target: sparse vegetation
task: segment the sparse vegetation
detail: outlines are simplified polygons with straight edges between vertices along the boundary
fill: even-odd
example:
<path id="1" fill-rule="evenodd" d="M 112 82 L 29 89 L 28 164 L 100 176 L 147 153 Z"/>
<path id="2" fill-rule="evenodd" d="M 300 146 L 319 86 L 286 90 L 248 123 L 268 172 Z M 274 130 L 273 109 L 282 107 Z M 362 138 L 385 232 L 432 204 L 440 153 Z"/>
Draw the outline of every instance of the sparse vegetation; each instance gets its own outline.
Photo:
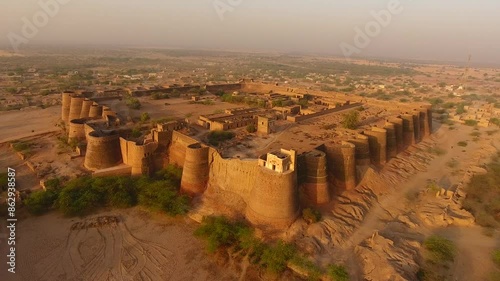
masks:
<path id="1" fill-rule="evenodd" d="M 141 107 L 142 106 L 140 102 L 137 98 L 131 97 L 127 99 L 126 100 L 126 104 L 130 109 L 139 110 Z"/>
<path id="2" fill-rule="evenodd" d="M 465 120 L 465 123 L 464 124 L 468 126 L 476 126 L 478 123 L 478 121 L 469 119 L 470 120 Z"/>
<path id="3" fill-rule="evenodd" d="M 227 140 L 229 140 L 235 137 L 235 135 L 233 132 L 225 131 L 213 131 L 208 134 L 208 140 L 209 144 L 214 145 L 212 146 L 217 146 L 221 143 Z"/>
<path id="4" fill-rule="evenodd" d="M 153 179 L 143 177 L 139 178 L 121 177 L 100 177 L 96 178 L 82 177 L 71 180 L 63 185 L 56 179 L 46 182 L 47 191 L 38 191 L 31 194 L 25 201 L 28 210 L 33 214 L 43 214 L 55 207 L 67 216 L 78 216 L 87 214 L 101 207 L 126 208 L 141 204 L 148 208 L 158 211 L 163 211 L 170 215 L 181 215 L 187 212 L 189 204 L 188 198 L 178 194 L 178 184 L 180 181 L 179 169 L 172 167 L 167 167 L 167 169 L 159 171 Z"/>
<path id="5" fill-rule="evenodd" d="M 144 112 L 142 113 L 140 118 L 141 122 L 146 122 L 150 120 L 150 116 L 148 112 Z"/>
<path id="6" fill-rule="evenodd" d="M 349 281 L 349 275 L 345 267 L 340 265 L 331 265 L 327 267 L 328 276 L 334 281 Z"/>
<path id="7" fill-rule="evenodd" d="M 424 249 L 424 263 L 417 274 L 418 280 L 425 281 L 439 281 L 446 280 L 447 273 L 450 263 L 454 261 L 456 252 L 457 250 L 455 244 L 451 241 L 438 235 L 434 235 L 427 238 L 423 243 Z"/>
<path id="8" fill-rule="evenodd" d="M 8 186 L 8 173 L 4 172 L 5 173 L 0 173 L 0 191 L 2 191 L 7 190 Z"/>
<path id="9" fill-rule="evenodd" d="M 487 173 L 485 174 L 473 176 L 466 188 L 467 196 L 463 203 L 463 207 L 472 213 L 476 219 L 476 223 L 484 227 L 497 228 L 500 222 L 500 218 L 498 215 L 500 212 L 500 188 L 498 188 L 500 185 L 500 153 L 495 157 L 494 157 L 492 162 L 486 166 Z"/>
<path id="10" fill-rule="evenodd" d="M 342 122 L 343 127 L 347 129 L 355 129 L 358 127 L 359 123 L 359 112 L 357 111 L 351 111 L 350 113 L 344 114 Z"/>
<path id="11" fill-rule="evenodd" d="M 439 147 L 431 147 L 433 148 L 429 148 L 428 147 L 427 152 L 437 156 L 441 156 L 446 154 L 447 152 L 446 150 Z"/>
<path id="12" fill-rule="evenodd" d="M 255 133 L 257 130 L 256 126 L 253 124 L 249 124 L 246 128 L 247 132 L 250 133 Z"/>
<path id="13" fill-rule="evenodd" d="M 469 144 L 465 141 L 461 141 L 456 144 L 461 147 L 465 147 Z"/>
<path id="14" fill-rule="evenodd" d="M 302 218 L 309 224 L 318 222 L 321 220 L 322 216 L 321 214 L 318 210 L 310 208 L 306 208 L 302 210 Z"/>

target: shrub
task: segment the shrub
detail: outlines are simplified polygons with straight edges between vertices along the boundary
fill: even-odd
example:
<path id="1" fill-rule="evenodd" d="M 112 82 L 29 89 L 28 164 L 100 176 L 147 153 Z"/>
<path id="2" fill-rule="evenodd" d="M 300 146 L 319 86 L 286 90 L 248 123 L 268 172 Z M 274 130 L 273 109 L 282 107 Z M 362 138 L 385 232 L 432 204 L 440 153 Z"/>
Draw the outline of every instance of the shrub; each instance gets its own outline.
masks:
<path id="1" fill-rule="evenodd" d="M 161 180 L 165 180 L 170 181 L 173 185 L 177 186 L 181 186 L 180 185 L 183 169 L 175 165 L 170 164 L 168 166 L 161 170 L 156 172 L 155 177 L 156 179 Z"/>
<path id="2" fill-rule="evenodd" d="M 233 132 L 223 131 L 211 131 L 208 136 L 208 140 L 211 145 L 217 146 L 222 142 L 229 140 L 235 137 L 235 135 Z"/>
<path id="3" fill-rule="evenodd" d="M 230 246 L 238 240 L 238 227 L 235 227 L 227 218 L 220 216 L 212 216 L 210 217 L 205 217 L 202 222 L 201 226 L 195 231 L 195 235 L 206 239 L 207 243 L 207 250 L 212 253 L 216 251 L 219 247 L 224 246 Z"/>
<path id="4" fill-rule="evenodd" d="M 476 126 L 478 123 L 478 121 L 469 119 L 470 120 L 465 120 L 465 125 L 470 126 Z"/>
<path id="5" fill-rule="evenodd" d="M 428 148 L 427 152 L 435 155 L 440 156 L 444 155 L 448 152 L 447 151 L 439 147 L 431 147 L 433 148 Z"/>
<path id="6" fill-rule="evenodd" d="M 53 206 L 58 197 L 58 191 L 53 189 L 49 189 L 46 191 L 42 190 L 36 191 L 30 194 L 23 202 L 23 203 L 31 214 L 40 215 L 49 211 Z"/>
<path id="7" fill-rule="evenodd" d="M 141 122 L 145 122 L 150 120 L 150 116 L 149 113 L 145 112 L 142 113 L 140 118 Z"/>
<path id="8" fill-rule="evenodd" d="M 133 97 L 126 99 L 126 104 L 130 109 L 139 110 L 141 107 L 142 106 L 140 102 L 137 98 L 131 98 Z"/>
<path id="9" fill-rule="evenodd" d="M 317 210 L 310 208 L 305 208 L 307 209 L 303 209 L 302 214 L 303 219 L 309 224 L 318 222 L 320 221 L 322 217 L 320 212 Z"/>
<path id="10" fill-rule="evenodd" d="M 139 204 L 140 204 L 154 210 L 164 211 L 168 214 L 173 216 L 187 213 L 189 201 L 186 196 L 179 196 L 177 191 L 173 184 L 169 181 L 151 181 L 147 179 L 142 179 L 138 184 L 139 189 L 138 200 Z"/>
<path id="11" fill-rule="evenodd" d="M 457 145 L 463 147 L 465 147 L 469 144 L 465 141 L 461 141 L 457 143 Z"/>
<path id="12" fill-rule="evenodd" d="M 83 177 L 81 178 L 77 178 L 67 183 L 61 191 L 57 200 L 57 204 L 60 210 L 66 215 L 70 216 L 83 215 L 89 212 L 95 208 L 103 205 L 105 198 L 105 193 L 101 190 L 92 187 L 92 179 L 88 177 Z"/>
<path id="13" fill-rule="evenodd" d="M 253 124 L 249 124 L 246 128 L 247 132 L 251 133 L 255 133 L 257 130 L 256 126 Z"/>
<path id="14" fill-rule="evenodd" d="M 327 269 L 328 276 L 334 281 L 348 281 L 349 279 L 349 275 L 345 267 L 340 265 L 329 265 Z"/>
<path id="15" fill-rule="evenodd" d="M 265 266 L 268 271 L 275 273 L 279 273 L 285 270 L 288 261 L 294 257 L 296 250 L 294 246 L 290 244 L 284 242 L 280 240 L 274 245 L 269 247 L 264 250 L 261 259 L 261 263 Z"/>
<path id="16" fill-rule="evenodd" d="M 13 149 L 18 152 L 22 152 L 30 150 L 31 146 L 31 144 L 26 142 L 16 142 L 14 143 L 13 144 Z"/>
<path id="17" fill-rule="evenodd" d="M 435 235 L 428 237 L 424 242 L 424 247 L 429 253 L 429 259 L 437 264 L 441 264 L 445 262 L 450 262 L 454 260 L 455 255 L 456 251 L 456 247 L 453 242 L 445 238 Z"/>
<path id="18" fill-rule="evenodd" d="M 298 255 L 295 255 L 290 261 L 290 263 L 298 267 L 307 272 L 308 276 L 308 280 L 313 281 L 320 280 L 322 273 L 321 268 L 318 266 L 313 262 L 305 258 Z"/>
<path id="19" fill-rule="evenodd" d="M 359 112 L 357 111 L 351 111 L 350 113 L 344 114 L 342 122 L 343 127 L 347 129 L 355 129 L 358 127 L 359 121 Z"/>
<path id="20" fill-rule="evenodd" d="M 492 259 L 496 266 L 500 267 L 500 250 L 494 250 L 492 254 Z"/>

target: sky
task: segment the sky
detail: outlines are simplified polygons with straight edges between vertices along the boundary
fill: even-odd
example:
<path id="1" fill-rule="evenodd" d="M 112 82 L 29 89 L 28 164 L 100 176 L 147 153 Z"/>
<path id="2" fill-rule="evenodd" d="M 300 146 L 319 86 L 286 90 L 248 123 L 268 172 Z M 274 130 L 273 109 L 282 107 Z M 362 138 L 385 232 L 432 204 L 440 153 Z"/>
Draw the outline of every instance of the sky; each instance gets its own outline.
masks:
<path id="1" fill-rule="evenodd" d="M 471 53 L 473 62 L 500 64 L 500 1 L 496 0 L 350 0 L 137 0 L 32 0 L 12 1 L 3 0 L 0 6 L 0 45 L 12 47 L 12 38 L 17 38 L 19 50 L 27 46 L 51 45 L 88 46 L 92 45 L 204 49 L 336 55 L 345 55 L 346 45 L 355 56 L 430 60 L 463 62 Z M 356 29 L 366 34 L 367 25 L 373 27 L 366 44 L 355 45 Z M 373 13 L 390 14 L 390 19 L 383 26 L 376 22 Z M 43 3 L 49 3 L 55 12 L 44 19 Z M 38 29 L 27 36 L 22 32 L 30 23 Z M 400 3 L 396 12 L 387 8 L 391 4 Z"/>

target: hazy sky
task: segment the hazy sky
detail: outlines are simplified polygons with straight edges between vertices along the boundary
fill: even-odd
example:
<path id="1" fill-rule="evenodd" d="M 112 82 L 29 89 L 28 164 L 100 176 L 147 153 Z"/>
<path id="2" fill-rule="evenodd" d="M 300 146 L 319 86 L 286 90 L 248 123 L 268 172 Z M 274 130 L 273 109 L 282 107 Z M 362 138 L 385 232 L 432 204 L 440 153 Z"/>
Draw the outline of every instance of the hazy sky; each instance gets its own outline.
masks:
<path id="1" fill-rule="evenodd" d="M 26 44 L 109 45 L 120 45 L 240 50 L 245 51 L 265 51 L 342 54 L 339 44 L 343 42 L 353 45 L 356 27 L 364 28 L 367 23 L 373 20 L 370 12 L 385 9 L 391 0 L 190 0 L 64 0 L 69 2 L 61 6 L 59 12 Z M 361 50 L 361 56 L 377 56 L 437 60 L 465 61 L 470 52 L 474 62 L 489 62 L 500 63 L 500 1 L 496 0 L 399 0 L 404 11 L 393 16 L 389 26 L 381 28 L 381 33 L 373 38 L 369 45 Z M 8 33 L 13 32 L 22 36 L 23 16 L 31 21 L 37 12 L 43 11 L 38 2 L 52 2 L 57 0 L 3 0 L 0 9 L 0 45 L 9 44 Z M 235 10 L 224 12 L 222 21 L 214 7 L 214 3 L 236 3 Z"/>

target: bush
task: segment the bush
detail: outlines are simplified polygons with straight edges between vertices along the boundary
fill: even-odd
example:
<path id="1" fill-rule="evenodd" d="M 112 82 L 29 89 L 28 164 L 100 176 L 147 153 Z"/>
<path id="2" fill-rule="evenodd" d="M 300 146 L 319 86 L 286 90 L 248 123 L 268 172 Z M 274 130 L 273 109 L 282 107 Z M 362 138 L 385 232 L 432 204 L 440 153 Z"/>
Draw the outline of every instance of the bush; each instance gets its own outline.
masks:
<path id="1" fill-rule="evenodd" d="M 284 242 L 280 240 L 274 245 L 269 247 L 264 250 L 261 258 L 261 262 L 265 267 L 268 271 L 275 273 L 279 273 L 285 270 L 287 265 L 287 262 L 293 258 L 296 252 L 296 250 L 294 246 L 290 244 Z"/>
<path id="2" fill-rule="evenodd" d="M 150 120 L 150 116 L 149 113 L 145 112 L 142 113 L 140 118 L 141 122 L 145 122 Z"/>
<path id="3" fill-rule="evenodd" d="M 309 224 L 318 222 L 320 221 L 322 217 L 320 212 L 317 210 L 310 208 L 305 208 L 307 209 L 303 209 L 302 214 L 303 219 Z"/>
<path id="4" fill-rule="evenodd" d="M 161 170 L 156 172 L 155 177 L 156 179 L 161 180 L 165 180 L 170 181 L 173 185 L 177 186 L 181 186 L 180 185 L 183 169 L 175 165 L 170 164 L 168 166 Z"/>
<path id="5" fill-rule="evenodd" d="M 465 125 L 470 126 L 476 126 L 478 123 L 478 121 L 469 119 L 470 120 L 465 120 Z"/>
<path id="6" fill-rule="evenodd" d="M 457 143 L 457 145 L 463 147 L 465 147 L 469 144 L 465 141 L 461 141 Z"/>
<path id="7" fill-rule="evenodd" d="M 492 259 L 496 266 L 500 267 L 500 250 L 494 250 L 492 254 Z"/>
<path id="8" fill-rule="evenodd" d="M 77 178 L 67 183 L 61 191 L 57 200 L 57 204 L 59 208 L 65 215 L 72 216 L 83 215 L 88 213 L 95 208 L 103 205 L 105 198 L 105 193 L 101 190 L 92 187 L 92 179 L 89 177 L 83 177 L 81 178 Z"/>
<path id="9" fill-rule="evenodd" d="M 351 111 L 350 113 L 344 114 L 342 122 L 343 127 L 347 129 L 355 129 L 358 127 L 359 121 L 359 112 L 357 111 Z"/>
<path id="10" fill-rule="evenodd" d="M 185 214 L 188 210 L 189 204 L 189 199 L 185 196 L 178 195 L 177 189 L 171 182 L 166 180 L 162 181 L 152 181 L 143 177 L 138 183 L 138 200 L 139 204 L 147 207 L 153 210 L 163 211 L 172 216 Z"/>
<path id="11" fill-rule="evenodd" d="M 322 272 L 320 267 L 318 266 L 313 262 L 305 258 L 298 255 L 295 255 L 290 261 L 290 263 L 298 267 L 307 272 L 308 276 L 308 280 L 312 281 L 321 280 L 321 278 Z"/>
<path id="12" fill-rule="evenodd" d="M 142 106 L 140 102 L 137 98 L 129 98 L 126 100 L 126 104 L 130 109 L 139 110 L 141 107 Z"/>
<path id="13" fill-rule="evenodd" d="M 23 202 L 23 203 L 31 214 L 40 215 L 45 213 L 51 210 L 58 197 L 58 191 L 54 189 L 49 189 L 46 191 L 42 190 L 36 191 L 30 194 Z"/>
<path id="14" fill-rule="evenodd" d="M 348 281 L 349 279 L 349 275 L 345 267 L 344 266 L 336 265 L 329 265 L 327 269 L 328 276 L 334 281 Z"/>
<path id="15" fill-rule="evenodd" d="M 447 262 L 451 262 L 455 259 L 456 247 L 453 242 L 445 238 L 435 235 L 428 237 L 424 242 L 424 247 L 429 253 L 429 259 L 437 264 L 441 264 Z"/>
<path id="16" fill-rule="evenodd" d="M 26 142 L 16 142 L 12 144 L 14 150 L 18 152 L 24 152 L 30 150 L 31 146 L 31 144 Z"/>
<path id="17" fill-rule="evenodd" d="M 216 251 L 219 247 L 226 246 L 230 246 L 240 240 L 238 238 L 239 231 L 245 228 L 243 225 L 238 223 L 234 224 L 230 222 L 227 218 L 220 216 L 212 216 L 210 217 L 205 217 L 202 222 L 201 226 L 195 231 L 195 235 L 206 239 L 207 243 L 207 250 L 212 253 Z"/>
<path id="18" fill-rule="evenodd" d="M 256 126 L 253 124 L 249 124 L 246 128 L 247 132 L 251 133 L 255 133 L 257 130 Z"/>
<path id="19" fill-rule="evenodd" d="M 229 140 L 235 137 L 235 135 L 233 132 L 223 131 L 213 131 L 209 133 L 208 138 L 209 144 L 214 145 L 212 146 L 217 146 L 222 142 Z"/>

